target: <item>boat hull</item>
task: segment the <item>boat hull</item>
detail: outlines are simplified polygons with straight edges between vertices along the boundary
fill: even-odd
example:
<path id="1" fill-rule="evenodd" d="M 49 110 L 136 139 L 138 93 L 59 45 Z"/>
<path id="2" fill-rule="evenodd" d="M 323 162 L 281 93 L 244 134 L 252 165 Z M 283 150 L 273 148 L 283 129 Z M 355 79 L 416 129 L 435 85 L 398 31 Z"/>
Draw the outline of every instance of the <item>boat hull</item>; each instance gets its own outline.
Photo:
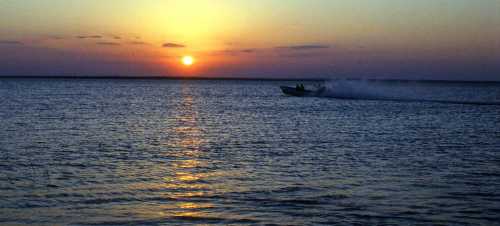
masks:
<path id="1" fill-rule="evenodd" d="M 321 94 L 324 89 L 325 88 L 322 88 L 316 91 L 308 90 L 297 90 L 296 88 L 292 87 L 284 86 L 280 86 L 281 89 L 284 94 L 292 96 L 302 97 L 313 96 L 317 96 Z"/>

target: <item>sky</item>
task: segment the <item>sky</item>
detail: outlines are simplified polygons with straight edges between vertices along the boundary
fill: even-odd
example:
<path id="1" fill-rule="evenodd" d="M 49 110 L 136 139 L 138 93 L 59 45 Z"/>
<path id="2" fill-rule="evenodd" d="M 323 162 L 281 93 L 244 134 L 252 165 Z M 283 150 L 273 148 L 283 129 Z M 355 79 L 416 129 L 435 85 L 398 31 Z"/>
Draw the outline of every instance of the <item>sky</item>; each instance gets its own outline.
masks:
<path id="1" fill-rule="evenodd" d="M 374 78 L 407 79 L 464 80 L 500 80 L 500 0 L 250 0 L 17 0 L 0 0 L 0 76 L 32 75 L 55 76 L 174 76 L 199 77 L 291 78 Z M 183 65 L 181 59 L 185 56 L 191 56 L 195 59 L 193 65 Z"/>

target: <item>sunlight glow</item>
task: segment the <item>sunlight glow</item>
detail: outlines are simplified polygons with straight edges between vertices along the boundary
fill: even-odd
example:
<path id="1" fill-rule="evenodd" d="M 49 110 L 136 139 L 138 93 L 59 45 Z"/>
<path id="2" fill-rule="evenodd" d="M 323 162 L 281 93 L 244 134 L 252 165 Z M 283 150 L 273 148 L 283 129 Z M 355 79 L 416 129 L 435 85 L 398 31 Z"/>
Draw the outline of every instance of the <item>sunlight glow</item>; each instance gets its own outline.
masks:
<path id="1" fill-rule="evenodd" d="M 193 57 L 191 56 L 183 56 L 181 60 L 184 65 L 187 66 L 191 66 L 194 62 L 195 61 Z"/>

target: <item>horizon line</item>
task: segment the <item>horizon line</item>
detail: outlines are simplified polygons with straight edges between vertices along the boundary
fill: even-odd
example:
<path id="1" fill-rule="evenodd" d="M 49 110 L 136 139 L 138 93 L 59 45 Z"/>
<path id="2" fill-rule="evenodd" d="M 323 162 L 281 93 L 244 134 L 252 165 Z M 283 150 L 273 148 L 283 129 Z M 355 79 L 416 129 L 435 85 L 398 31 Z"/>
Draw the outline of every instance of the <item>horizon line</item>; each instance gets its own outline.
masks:
<path id="1" fill-rule="evenodd" d="M 217 77 L 195 76 L 125 76 L 121 75 L 107 76 L 85 76 L 77 75 L 73 76 L 63 75 L 58 76 L 58 75 L 49 76 L 45 75 L 0 75 L 0 79 L 102 79 L 145 80 L 230 80 L 253 81 L 259 80 L 270 81 L 317 81 L 340 80 L 354 80 L 377 81 L 407 82 L 438 82 L 459 83 L 463 82 L 472 83 L 500 83 L 498 80 L 449 80 L 435 79 L 437 80 L 429 79 L 404 79 L 382 78 L 279 78 L 257 77 L 222 77 L 224 76 Z"/>

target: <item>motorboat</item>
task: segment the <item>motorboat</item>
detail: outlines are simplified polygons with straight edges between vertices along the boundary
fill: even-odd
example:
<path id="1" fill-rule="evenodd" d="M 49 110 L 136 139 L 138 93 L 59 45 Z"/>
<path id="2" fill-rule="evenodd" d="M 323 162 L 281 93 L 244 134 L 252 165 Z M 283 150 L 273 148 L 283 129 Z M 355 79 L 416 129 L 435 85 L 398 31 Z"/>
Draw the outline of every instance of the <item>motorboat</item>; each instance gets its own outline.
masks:
<path id="1" fill-rule="evenodd" d="M 321 87 L 316 90 L 311 90 L 303 88 L 295 87 L 284 86 L 280 86 L 281 89 L 284 94 L 292 96 L 301 97 L 308 97 L 319 96 L 325 91 L 325 87 Z"/>

